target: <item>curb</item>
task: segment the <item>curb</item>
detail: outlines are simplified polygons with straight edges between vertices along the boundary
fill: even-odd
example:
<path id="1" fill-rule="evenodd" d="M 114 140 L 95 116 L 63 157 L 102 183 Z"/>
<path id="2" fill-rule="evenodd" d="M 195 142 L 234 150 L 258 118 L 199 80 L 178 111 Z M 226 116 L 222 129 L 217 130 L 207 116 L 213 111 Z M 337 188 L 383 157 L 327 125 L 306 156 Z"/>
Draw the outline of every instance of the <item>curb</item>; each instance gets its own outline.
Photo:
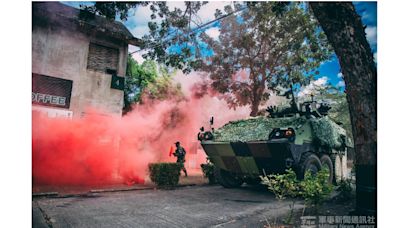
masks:
<path id="1" fill-rule="evenodd" d="M 202 186 L 199 184 L 184 184 L 182 185 L 178 185 L 175 187 L 183 187 L 196 186 Z"/>
<path id="2" fill-rule="evenodd" d="M 140 187 L 123 188 L 105 189 L 93 189 L 85 193 L 65 194 L 60 194 L 57 192 L 48 192 L 32 193 L 32 197 L 59 197 L 63 198 L 70 197 L 76 197 L 87 196 L 88 194 L 95 193 L 119 192 L 130 191 L 151 190 L 155 189 L 159 190 L 163 190 L 165 188 L 154 186 L 144 186 Z M 183 185 L 178 185 L 173 188 L 179 188 L 195 186 L 205 186 L 202 184 L 181 184 Z"/>
<path id="3" fill-rule="evenodd" d="M 129 188 L 113 189 L 95 189 L 88 191 L 91 193 L 96 193 L 113 192 L 127 191 L 144 190 L 150 190 L 155 188 L 156 187 L 152 187 L 148 186 L 150 187 L 135 187 Z"/>
<path id="4" fill-rule="evenodd" d="M 53 196 L 57 196 L 60 194 L 57 192 L 45 192 L 41 193 L 32 193 L 32 197 L 40 197 Z"/>

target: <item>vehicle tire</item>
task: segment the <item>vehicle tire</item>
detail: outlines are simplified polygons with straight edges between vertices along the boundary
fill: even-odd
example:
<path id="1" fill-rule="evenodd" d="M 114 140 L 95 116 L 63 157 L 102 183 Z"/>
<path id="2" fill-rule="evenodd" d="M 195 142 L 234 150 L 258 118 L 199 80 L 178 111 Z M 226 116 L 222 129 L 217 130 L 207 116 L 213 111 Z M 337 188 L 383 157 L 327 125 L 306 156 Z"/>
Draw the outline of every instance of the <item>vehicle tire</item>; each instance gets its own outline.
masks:
<path id="1" fill-rule="evenodd" d="M 335 184 L 338 184 L 343 180 L 347 179 L 348 174 L 347 165 L 347 151 L 345 150 L 344 152 L 336 151 L 331 155 L 331 157 L 334 167 L 334 176 L 333 180 Z"/>
<path id="2" fill-rule="evenodd" d="M 313 175 L 316 175 L 317 172 L 321 170 L 322 166 L 321 162 L 318 157 L 314 154 L 309 152 L 305 153 L 304 153 L 301 158 L 299 167 L 300 169 L 298 174 L 299 179 L 304 179 L 305 174 L 307 170 L 310 170 Z"/>
<path id="3" fill-rule="evenodd" d="M 261 179 L 259 178 L 248 178 L 244 179 L 244 182 L 248 185 L 254 186 L 255 185 L 259 185 L 261 181 Z"/>
<path id="4" fill-rule="evenodd" d="M 233 188 L 241 186 L 243 184 L 243 180 L 235 176 L 229 172 L 221 169 L 215 166 L 214 169 L 214 174 L 217 181 L 219 183 L 224 187 L 227 188 Z"/>
<path id="5" fill-rule="evenodd" d="M 328 180 L 331 185 L 333 181 L 334 173 L 333 164 L 331 158 L 327 155 L 325 154 L 321 156 L 320 159 L 322 166 L 323 167 L 327 167 L 329 171 L 329 178 Z"/>

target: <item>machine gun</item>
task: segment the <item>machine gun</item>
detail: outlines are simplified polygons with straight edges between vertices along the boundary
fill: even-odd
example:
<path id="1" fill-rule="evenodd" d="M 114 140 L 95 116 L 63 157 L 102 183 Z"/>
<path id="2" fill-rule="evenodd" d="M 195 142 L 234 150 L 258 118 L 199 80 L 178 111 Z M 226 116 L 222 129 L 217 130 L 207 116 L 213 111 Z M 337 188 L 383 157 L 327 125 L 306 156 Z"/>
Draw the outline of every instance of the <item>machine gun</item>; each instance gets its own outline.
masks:
<path id="1" fill-rule="evenodd" d="M 205 131 L 204 127 L 201 127 L 197 137 L 199 141 L 208 140 L 212 140 L 214 137 L 212 133 L 213 131 L 214 133 L 213 122 L 214 124 L 214 119 L 213 115 L 210 119 L 210 127 L 211 131 Z"/>
<path id="2" fill-rule="evenodd" d="M 270 106 L 265 110 L 269 113 L 271 118 L 275 118 L 293 116 L 299 115 L 300 116 L 305 116 L 308 118 L 319 118 L 327 115 L 329 110 L 332 109 L 330 105 L 326 103 L 319 103 L 313 99 L 315 95 L 311 94 L 311 101 L 304 102 L 299 105 L 296 99 L 294 94 L 292 84 L 289 90 L 284 93 L 284 94 L 279 96 L 284 96 L 288 99 L 291 99 L 290 103 L 290 107 L 280 108 L 276 106 Z"/>

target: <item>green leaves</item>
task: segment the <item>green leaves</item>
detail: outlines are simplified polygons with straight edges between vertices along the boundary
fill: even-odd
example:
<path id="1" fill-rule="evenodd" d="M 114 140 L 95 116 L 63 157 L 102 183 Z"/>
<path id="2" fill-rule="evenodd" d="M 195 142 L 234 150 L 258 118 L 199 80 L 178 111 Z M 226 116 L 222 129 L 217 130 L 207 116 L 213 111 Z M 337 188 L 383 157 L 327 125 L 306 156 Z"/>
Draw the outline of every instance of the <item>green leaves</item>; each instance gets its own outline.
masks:
<path id="1" fill-rule="evenodd" d="M 171 77 L 167 69 L 163 66 L 158 64 L 154 61 L 148 60 L 144 61 L 140 66 L 135 60 L 128 56 L 124 93 L 124 113 L 128 112 L 132 109 L 130 107 L 132 103 L 142 102 L 144 97 L 154 100 L 177 99 L 183 98 L 183 94 L 179 85 L 173 84 Z"/>
<path id="2" fill-rule="evenodd" d="M 140 5 L 146 5 L 149 3 L 143 2 L 95 2 L 94 6 L 89 6 L 81 5 L 82 12 L 85 14 L 85 13 L 89 13 L 98 15 L 106 17 L 107 19 L 114 20 L 118 16 L 122 21 L 126 21 L 128 16 L 128 13 L 131 8 L 134 8 Z"/>
<path id="3" fill-rule="evenodd" d="M 207 157 L 207 162 L 205 163 L 200 165 L 202 170 L 203 174 L 204 177 L 208 178 L 210 184 L 216 183 L 215 182 L 214 169 L 214 165 L 209 159 L 209 157 Z"/>
<path id="4" fill-rule="evenodd" d="M 305 123 L 305 118 L 301 117 L 273 118 L 259 117 L 254 118 L 236 121 L 232 121 L 226 124 L 222 127 L 214 131 L 214 140 L 220 142 L 243 141 L 254 141 L 265 140 L 268 138 L 268 134 L 272 131 L 273 128 L 282 127 L 295 127 L 301 125 Z"/>
<path id="5" fill-rule="evenodd" d="M 164 187 L 168 187 L 175 186 L 177 185 L 179 181 L 180 171 L 182 167 L 182 164 L 178 163 L 149 163 L 148 168 L 150 173 L 150 177 L 151 181 L 155 183 L 157 186 Z"/>
<path id="6" fill-rule="evenodd" d="M 303 180 L 301 181 L 297 180 L 296 173 L 291 169 L 286 170 L 286 173 L 282 174 L 273 174 L 265 176 L 261 176 L 262 184 L 267 186 L 270 191 L 274 193 L 276 198 L 279 200 L 285 199 L 287 197 L 295 198 L 296 197 L 302 197 L 305 201 L 307 205 L 312 206 L 318 205 L 322 203 L 330 194 L 333 190 L 333 186 L 328 182 L 329 176 L 329 170 L 326 168 L 324 168 L 315 175 L 312 175 L 310 171 L 307 171 Z"/>
<path id="7" fill-rule="evenodd" d="M 299 181 L 298 181 L 295 173 L 292 169 L 288 169 L 285 174 L 273 174 L 266 176 L 261 176 L 261 183 L 267 186 L 269 190 L 273 192 L 278 200 L 281 200 L 286 198 L 287 197 L 297 197 L 299 193 Z"/>
<path id="8" fill-rule="evenodd" d="M 299 185 L 301 190 L 298 194 L 305 199 L 306 204 L 311 206 L 320 205 L 330 194 L 333 190 L 333 186 L 328 182 L 329 176 L 329 170 L 325 167 L 316 174 L 317 175 L 312 175 L 310 171 L 306 171 L 305 176 L 303 181 L 301 181 Z"/>
<path id="9" fill-rule="evenodd" d="M 347 133 L 346 133 L 345 129 L 344 129 L 329 118 L 329 117 L 325 116 L 325 117 L 313 119 L 310 120 L 311 125 L 314 132 L 315 138 L 318 143 L 320 143 L 320 145 L 325 146 L 329 148 L 339 149 L 343 148 L 345 141 L 342 139 L 348 137 Z"/>
<path id="10" fill-rule="evenodd" d="M 214 83 L 216 91 L 225 91 L 228 102 L 233 106 L 251 105 L 258 109 L 258 105 L 263 105 L 268 99 L 269 92 L 267 88 L 274 91 L 277 86 L 288 87 L 293 84 L 304 85 L 314 74 L 307 74 L 303 72 L 313 72 L 324 61 L 330 58 L 330 54 L 325 35 L 319 35 L 323 32 L 317 27 L 316 21 L 311 20 L 312 16 L 297 3 L 287 3 L 279 4 L 267 2 L 257 2 L 248 5 L 248 9 L 242 11 L 240 15 L 227 17 L 221 20 L 219 40 L 210 39 L 203 35 L 203 39 L 214 52 L 210 64 L 203 65 L 202 69 L 210 74 L 210 78 L 215 81 L 226 81 L 226 83 Z M 247 90 L 241 92 L 237 85 L 238 79 L 231 75 L 247 72 L 244 88 L 248 88 L 251 96 L 248 96 Z M 225 8 L 225 13 L 230 13 L 233 9 L 229 6 Z M 242 85 L 243 89 L 243 80 L 241 80 Z"/>
<path id="11" fill-rule="evenodd" d="M 300 3 L 261 2 L 241 3 L 234 3 L 234 6 L 228 5 L 223 10 L 217 10 L 215 16 L 219 18 L 220 32 L 218 39 L 214 39 L 205 34 L 207 27 L 198 28 L 202 23 L 199 19 L 197 13 L 206 2 L 185 2 L 185 9 L 169 9 L 166 2 L 141 2 L 129 3 L 105 2 L 96 4 L 89 10 L 110 18 L 120 15 L 121 19 L 126 19 L 128 10 L 139 5 L 150 5 L 152 21 L 148 23 L 150 34 L 143 37 L 143 48 L 149 50 L 143 57 L 147 59 L 151 59 L 172 68 L 181 69 L 185 74 L 195 70 L 200 70 L 210 73 L 213 89 L 222 93 L 230 107 L 250 105 L 252 109 L 251 116 L 257 115 L 259 106 L 264 105 L 269 98 L 269 94 L 278 86 L 288 87 L 292 84 L 298 84 L 302 85 L 313 76 L 312 72 L 323 62 L 331 57 L 332 51 L 325 36 L 310 12 Z M 235 75 L 243 72 L 247 73 L 239 80 Z M 240 82 L 243 89 L 238 89 L 238 81 Z"/>

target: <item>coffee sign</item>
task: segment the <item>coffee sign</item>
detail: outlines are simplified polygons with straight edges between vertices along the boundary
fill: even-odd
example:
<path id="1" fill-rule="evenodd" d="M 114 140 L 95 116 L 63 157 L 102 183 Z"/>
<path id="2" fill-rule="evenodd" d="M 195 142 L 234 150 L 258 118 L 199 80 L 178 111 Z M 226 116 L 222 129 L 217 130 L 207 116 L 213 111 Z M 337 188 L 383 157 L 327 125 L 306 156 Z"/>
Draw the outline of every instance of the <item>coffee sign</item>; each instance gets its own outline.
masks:
<path id="1" fill-rule="evenodd" d="M 32 73 L 32 104 L 64 108 L 68 109 L 70 106 L 70 101 L 73 81 L 59 78 L 36 74 Z"/>

